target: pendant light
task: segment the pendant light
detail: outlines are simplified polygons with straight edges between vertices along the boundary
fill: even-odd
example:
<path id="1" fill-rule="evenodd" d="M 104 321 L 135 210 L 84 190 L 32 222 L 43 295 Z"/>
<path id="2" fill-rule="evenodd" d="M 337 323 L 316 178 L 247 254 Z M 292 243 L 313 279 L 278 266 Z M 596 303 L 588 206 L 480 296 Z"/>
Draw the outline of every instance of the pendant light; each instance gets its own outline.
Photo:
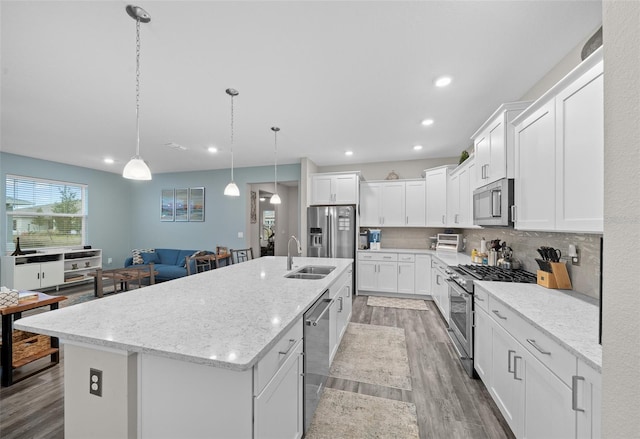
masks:
<path id="1" fill-rule="evenodd" d="M 234 140 L 234 97 L 240 93 L 236 90 L 229 87 L 226 91 L 227 94 L 231 96 L 231 180 L 225 188 L 224 193 L 225 196 L 231 196 L 236 197 L 240 195 L 239 189 L 234 180 L 234 154 L 233 150 Z"/>
<path id="2" fill-rule="evenodd" d="M 136 20 L 136 154 L 125 166 L 123 172 L 123 177 L 128 179 L 139 180 L 151 180 L 152 178 L 150 169 L 140 156 L 139 112 L 140 90 L 140 23 L 148 23 L 151 19 L 150 15 L 142 8 L 131 5 L 127 5 L 126 10 L 127 14 Z"/>
<path id="3" fill-rule="evenodd" d="M 271 196 L 270 202 L 272 204 L 281 204 L 281 200 L 277 192 L 277 134 L 280 129 L 281 128 L 275 127 L 270 128 L 274 133 L 274 157 L 275 155 L 274 166 L 274 195 Z"/>

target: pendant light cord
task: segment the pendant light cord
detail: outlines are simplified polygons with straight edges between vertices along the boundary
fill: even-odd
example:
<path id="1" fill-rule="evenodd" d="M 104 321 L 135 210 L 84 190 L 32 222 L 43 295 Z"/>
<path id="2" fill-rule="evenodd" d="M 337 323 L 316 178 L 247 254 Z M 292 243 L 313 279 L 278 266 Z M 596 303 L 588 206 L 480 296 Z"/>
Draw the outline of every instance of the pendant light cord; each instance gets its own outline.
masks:
<path id="1" fill-rule="evenodd" d="M 136 158 L 140 158 L 140 140 L 139 117 L 140 86 L 140 46 L 141 48 L 140 39 L 140 20 L 138 17 L 136 20 Z"/>
<path id="2" fill-rule="evenodd" d="M 274 148 L 274 152 L 275 160 L 274 158 L 275 178 L 274 188 L 276 195 L 277 193 L 277 134 L 278 130 L 274 130 L 274 142 L 275 146 Z"/>
<path id="3" fill-rule="evenodd" d="M 234 125 L 234 97 L 235 96 L 231 95 L 231 180 L 233 183 L 234 179 Z"/>

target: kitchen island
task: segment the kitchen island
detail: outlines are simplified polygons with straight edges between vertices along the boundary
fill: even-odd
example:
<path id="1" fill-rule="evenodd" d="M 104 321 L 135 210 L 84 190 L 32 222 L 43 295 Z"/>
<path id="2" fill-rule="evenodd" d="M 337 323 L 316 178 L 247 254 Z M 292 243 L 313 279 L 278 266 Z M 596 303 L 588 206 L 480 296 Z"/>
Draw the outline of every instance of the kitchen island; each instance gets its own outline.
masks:
<path id="1" fill-rule="evenodd" d="M 254 419 L 261 417 L 257 402 L 278 377 L 279 368 L 296 364 L 301 376 L 302 316 L 324 291 L 345 280 L 351 281 L 351 259 L 294 258 L 294 269 L 307 265 L 327 265 L 337 267 L 324 278 L 311 280 L 286 278 L 286 257 L 264 257 L 250 261 L 22 319 L 15 326 L 20 329 L 59 337 L 64 347 L 65 377 L 65 435 L 66 439 L 78 437 L 260 437 L 260 431 L 254 428 Z M 301 399 L 300 408 L 294 415 L 301 416 Z M 277 395 L 267 395 L 277 402 Z"/>

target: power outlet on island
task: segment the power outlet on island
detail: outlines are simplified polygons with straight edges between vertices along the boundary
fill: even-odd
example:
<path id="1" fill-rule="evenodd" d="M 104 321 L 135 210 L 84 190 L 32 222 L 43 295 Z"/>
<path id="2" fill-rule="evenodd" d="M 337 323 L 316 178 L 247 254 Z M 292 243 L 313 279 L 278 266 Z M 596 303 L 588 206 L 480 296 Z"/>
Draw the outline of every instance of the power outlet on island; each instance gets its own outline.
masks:
<path id="1" fill-rule="evenodd" d="M 99 397 L 102 397 L 102 385 L 103 381 L 102 377 L 103 372 L 101 370 L 90 368 L 90 390 L 89 388 L 90 393 Z"/>

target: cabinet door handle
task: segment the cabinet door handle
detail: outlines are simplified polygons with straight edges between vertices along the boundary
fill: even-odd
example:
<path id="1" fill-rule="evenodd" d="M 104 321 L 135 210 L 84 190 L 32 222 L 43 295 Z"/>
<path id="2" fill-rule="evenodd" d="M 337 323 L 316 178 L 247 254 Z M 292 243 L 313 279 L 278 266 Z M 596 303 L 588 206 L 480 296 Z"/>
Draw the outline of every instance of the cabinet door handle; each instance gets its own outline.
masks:
<path id="1" fill-rule="evenodd" d="M 408 216 L 406 216 L 406 220 L 405 224 L 409 224 L 409 221 Z"/>
<path id="2" fill-rule="evenodd" d="M 507 317 L 502 316 L 498 310 L 492 310 L 493 313 L 499 318 L 503 320 L 507 320 Z"/>
<path id="3" fill-rule="evenodd" d="M 542 354 L 547 355 L 551 355 L 551 352 L 547 351 L 543 349 L 538 345 L 534 339 L 526 339 L 526 341 Z"/>
<path id="4" fill-rule="evenodd" d="M 37 279 L 40 279 L 40 273 L 37 273 Z"/>
<path id="5" fill-rule="evenodd" d="M 455 214 L 454 219 L 454 223 L 458 224 L 459 222 L 459 218 L 458 220 L 459 214 Z"/>
<path id="6" fill-rule="evenodd" d="M 351 296 L 351 286 L 346 286 L 347 290 L 347 295 L 346 297 L 350 298 Z"/>
<path id="7" fill-rule="evenodd" d="M 485 167 L 486 165 L 486 178 L 490 178 L 490 172 L 489 174 L 490 164 L 486 164 Z"/>
<path id="8" fill-rule="evenodd" d="M 343 308 L 343 297 L 340 297 L 338 298 L 339 302 L 339 307 L 338 312 L 342 312 Z"/>
<path id="9" fill-rule="evenodd" d="M 442 224 L 445 224 L 445 215 L 442 215 Z"/>
<path id="10" fill-rule="evenodd" d="M 401 274 L 401 267 L 402 266 L 398 265 L 398 274 Z"/>
<path id="11" fill-rule="evenodd" d="M 286 350 L 284 351 L 279 351 L 279 354 L 282 355 L 288 355 L 288 354 L 296 343 L 296 340 L 294 339 L 289 339 L 289 344 Z"/>
<path id="12" fill-rule="evenodd" d="M 42 279 L 46 278 L 45 277 L 45 272 L 42 272 Z"/>
<path id="13" fill-rule="evenodd" d="M 475 299 L 480 302 L 484 302 L 486 300 L 478 296 L 475 296 Z"/>
<path id="14" fill-rule="evenodd" d="M 514 369 L 513 373 L 514 375 L 514 379 L 518 380 L 522 380 L 522 378 L 519 378 L 518 375 L 518 368 L 517 370 L 518 359 L 522 360 L 522 357 L 518 356 L 514 356 Z"/>
<path id="15" fill-rule="evenodd" d="M 516 206 L 515 204 L 511 206 L 511 213 L 512 221 L 515 222 L 516 220 Z"/>
<path id="16" fill-rule="evenodd" d="M 580 412 L 584 412 L 585 410 L 578 407 L 578 381 L 584 381 L 585 379 L 584 377 L 580 376 L 572 376 L 572 410 Z"/>
<path id="17" fill-rule="evenodd" d="M 514 371 L 512 368 L 511 363 L 512 365 L 512 361 L 511 359 L 513 354 L 514 356 L 515 352 L 514 350 L 508 350 L 508 372 L 510 373 L 514 373 Z"/>

